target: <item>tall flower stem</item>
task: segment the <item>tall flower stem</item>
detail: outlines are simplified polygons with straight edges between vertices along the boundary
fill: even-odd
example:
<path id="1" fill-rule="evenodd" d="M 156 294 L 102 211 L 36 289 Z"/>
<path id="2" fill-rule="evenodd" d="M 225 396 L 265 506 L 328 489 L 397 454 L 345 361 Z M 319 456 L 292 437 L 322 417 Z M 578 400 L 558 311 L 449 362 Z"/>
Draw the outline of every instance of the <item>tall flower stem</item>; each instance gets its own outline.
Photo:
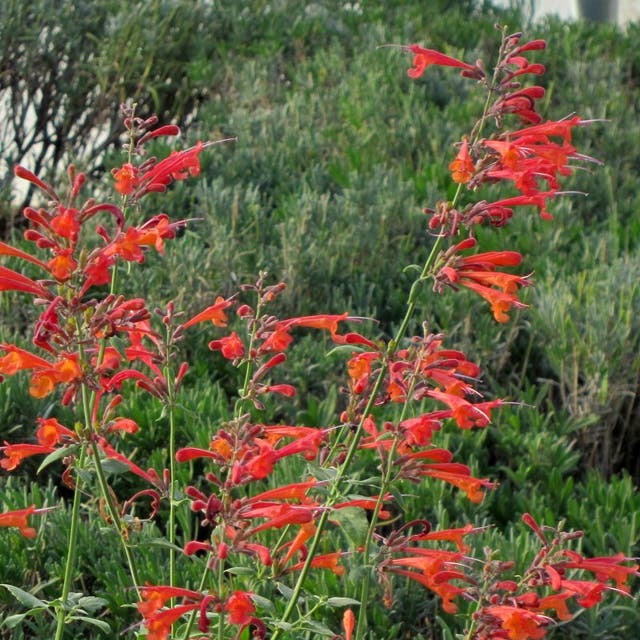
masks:
<path id="1" fill-rule="evenodd" d="M 71 514 L 71 521 L 69 531 L 68 547 L 64 573 L 60 608 L 57 613 L 57 625 L 56 629 L 55 640 L 61 640 L 63 636 L 65 624 L 67 602 L 71 587 L 75 562 L 79 522 L 79 511 L 81 499 L 82 485 L 80 473 L 76 473 L 74 495 Z M 86 444 L 82 444 L 80 450 L 77 461 L 78 468 L 81 469 L 84 465 L 86 450 Z"/>

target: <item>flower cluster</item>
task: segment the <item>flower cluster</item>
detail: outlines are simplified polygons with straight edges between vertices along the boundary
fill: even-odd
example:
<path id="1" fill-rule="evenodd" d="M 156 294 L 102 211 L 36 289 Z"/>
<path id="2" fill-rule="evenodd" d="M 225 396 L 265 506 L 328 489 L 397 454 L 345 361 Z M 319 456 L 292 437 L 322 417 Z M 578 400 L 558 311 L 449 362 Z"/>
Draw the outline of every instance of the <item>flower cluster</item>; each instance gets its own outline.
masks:
<path id="1" fill-rule="evenodd" d="M 163 213 L 142 217 L 142 198 L 200 173 L 200 153 L 213 143 L 205 141 L 161 159 L 147 156 L 147 142 L 180 133 L 175 125 L 158 126 L 157 118 L 140 119 L 131 107 L 124 107 L 127 160 L 111 174 L 118 204 L 80 199 L 86 178 L 70 166 L 65 196 L 22 166 L 14 173 L 43 192 L 47 206 L 25 209 L 27 252 L 0 241 L 0 255 L 23 265 L 20 271 L 0 265 L 0 289 L 28 296 L 38 310 L 30 347 L 0 343 L 0 378 L 26 372 L 34 399 L 56 396 L 77 417 L 73 423 L 49 414 L 38 419 L 32 441 L 1 445 L 0 467 L 11 472 L 32 456 L 46 456 L 43 465 L 62 459 L 65 483 L 74 493 L 74 511 L 57 620 L 56 640 L 60 640 L 68 623 L 80 499 L 98 486 L 100 513 L 120 537 L 144 633 L 149 640 L 184 638 L 278 638 L 285 633 L 335 633 L 311 619 L 322 606 L 343 607 L 341 639 L 365 638 L 368 604 L 377 582 L 390 606 L 397 577 L 412 580 L 438 596 L 449 614 L 459 611 L 461 600 L 474 603 L 465 634 L 468 639 L 539 640 L 555 618 L 563 621 L 600 601 L 606 590 L 626 593 L 639 565 L 622 554 L 589 559 L 569 547 L 576 535 L 540 526 L 528 513 L 523 518 L 540 542 L 540 550 L 525 571 L 488 553 L 477 563 L 466 536 L 481 536 L 485 529 L 469 525 L 433 530 L 424 518 L 401 520 L 393 503 L 411 483 L 444 482 L 476 504 L 497 484 L 477 476 L 437 440 L 449 426 L 468 431 L 487 428 L 504 401 L 480 393 L 481 368 L 422 322 L 422 335 L 408 336 L 421 283 L 432 279 L 435 292 L 469 288 L 489 303 L 496 322 L 508 322 L 510 310 L 525 307 L 518 296 L 532 279 L 501 270 L 522 265 L 523 257 L 515 251 L 477 251 L 477 225 L 506 226 L 518 207 L 534 207 L 549 220 L 548 202 L 563 194 L 560 184 L 581 162 L 594 162 L 573 147 L 572 130 L 588 123 L 577 116 L 545 123 L 536 109 L 545 89 L 521 84 L 523 77 L 541 75 L 545 68 L 524 56 L 545 48 L 543 40 L 521 43 L 521 34 L 503 34 L 498 61 L 490 78 L 480 60 L 473 65 L 416 44 L 407 48 L 414 57 L 408 76 L 417 80 L 431 64 L 455 68 L 488 91 L 487 108 L 449 166 L 457 191 L 453 199 L 426 210 L 435 244 L 408 296 L 407 312 L 393 338 L 368 337 L 351 326 L 364 320 L 345 312 L 278 318 L 271 309 L 286 284 L 270 284 L 265 273 L 230 296 L 212 296 L 210 305 L 186 319 L 171 301 L 153 310 L 144 299 L 118 294 L 120 268 L 143 264 L 149 251 L 161 253 L 186 220 L 172 221 Z M 208 346 L 225 368 L 236 368 L 241 385 L 226 421 L 211 425 L 206 443 L 176 445 L 175 407 L 189 364 L 180 360 L 179 345 L 189 331 L 201 331 L 206 323 L 215 333 Z M 270 423 L 268 404 L 296 400 L 298 391 L 283 372 L 299 333 L 318 332 L 345 360 L 340 415 L 322 425 Z M 139 462 L 127 441 L 142 428 L 123 412 L 123 398 L 133 387 L 157 400 L 168 423 L 166 468 L 160 471 Z M 166 531 L 168 580 L 140 576 L 130 539 L 135 510 L 143 499 L 150 502 L 147 517 Z M 311 571 L 318 570 L 360 598 L 303 597 Z M 49 510 L 32 507 L 0 513 L 0 527 L 15 527 L 27 539 L 38 535 L 28 520 Z M 105 475 L 108 465 L 128 472 L 142 485 L 131 497 L 116 496 Z M 500 199 L 463 202 L 465 196 L 501 182 L 513 193 Z M 181 582 L 177 558 L 202 566 L 200 586 Z M 193 534 L 178 537 L 178 511 L 198 524 Z M 346 542 L 340 524 L 352 517 L 362 540 Z M 177 486 L 179 464 L 194 471 L 185 486 Z M 359 594 L 344 578 L 359 564 Z M 372 473 L 365 483 L 358 476 L 363 468 Z M 503 128 L 515 117 L 518 129 Z M 288 602 L 279 602 L 274 583 Z"/>

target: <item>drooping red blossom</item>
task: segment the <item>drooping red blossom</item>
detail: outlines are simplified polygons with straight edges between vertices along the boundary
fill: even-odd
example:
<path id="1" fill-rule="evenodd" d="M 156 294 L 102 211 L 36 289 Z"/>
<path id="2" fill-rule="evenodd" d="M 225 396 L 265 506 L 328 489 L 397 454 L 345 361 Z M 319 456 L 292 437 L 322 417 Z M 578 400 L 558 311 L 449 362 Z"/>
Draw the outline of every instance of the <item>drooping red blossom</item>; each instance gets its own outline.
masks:
<path id="1" fill-rule="evenodd" d="M 472 77 L 477 77 L 481 74 L 480 70 L 476 67 L 432 49 L 427 49 L 415 44 L 408 46 L 409 51 L 414 54 L 413 67 L 408 70 L 407 74 L 410 78 L 415 79 L 421 77 L 425 70 L 431 65 L 457 67 L 462 69 L 467 72 Z"/>
<path id="2" fill-rule="evenodd" d="M 44 508 L 36 509 L 35 505 L 32 505 L 27 508 L 0 513 L 0 527 L 13 527 L 18 528 L 21 534 L 27 538 L 35 538 L 37 533 L 34 527 L 29 526 L 28 518 L 33 515 L 37 515 L 51 510 L 53 508 Z"/>
<path id="3" fill-rule="evenodd" d="M 209 320 L 216 326 L 221 327 L 226 327 L 228 319 L 225 310 L 233 305 L 233 301 L 229 299 L 225 299 L 221 296 L 218 296 L 213 304 L 197 314 L 184 323 L 182 326 L 186 329 L 198 323 Z"/>
<path id="4" fill-rule="evenodd" d="M 53 452 L 56 449 L 52 446 L 40 444 L 30 444 L 26 443 L 20 444 L 10 444 L 5 441 L 5 445 L 0 448 L 5 457 L 0 460 L 0 466 L 8 471 L 13 471 L 19 466 L 24 459 L 35 455 L 45 455 Z"/>

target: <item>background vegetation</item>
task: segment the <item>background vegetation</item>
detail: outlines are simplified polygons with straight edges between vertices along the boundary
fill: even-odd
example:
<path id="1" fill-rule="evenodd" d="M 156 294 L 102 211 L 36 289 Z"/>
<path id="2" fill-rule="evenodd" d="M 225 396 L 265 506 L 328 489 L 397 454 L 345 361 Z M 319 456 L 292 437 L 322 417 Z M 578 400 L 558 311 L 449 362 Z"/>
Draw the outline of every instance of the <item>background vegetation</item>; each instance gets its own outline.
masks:
<path id="1" fill-rule="evenodd" d="M 419 83 L 406 78 L 407 56 L 380 44 L 418 42 L 470 60 L 482 57 L 490 65 L 497 40 L 493 25 L 498 21 L 547 39 L 546 114 L 559 119 L 572 109 L 597 123 L 578 132 L 580 149 L 605 161 L 605 168 L 575 175 L 568 189 L 590 193 L 588 198 L 573 194 L 553 204 L 553 223 L 522 212 L 494 243 L 521 251 L 537 285 L 526 292 L 531 308 L 515 314 L 510 324 L 498 327 L 479 301 L 463 293 L 438 298 L 425 291 L 420 315 L 484 366 L 487 392 L 525 402 L 499 412 L 494 425 L 482 433 L 450 435 L 450 444 L 472 460 L 477 474 L 498 479 L 502 486 L 477 507 L 444 489 L 436 512 L 424 514 L 446 526 L 454 518 L 498 525 L 488 536 L 509 555 L 528 544 L 518 518 L 525 509 L 541 521 L 585 530 L 584 549 L 595 556 L 617 551 L 639 556 L 640 470 L 640 191 L 637 186 L 640 163 L 640 23 L 625 28 L 548 20 L 536 25 L 524 25 L 519 14 L 469 0 L 271 1 L 120 0 L 7 2 L 0 3 L 0 104 L 4 113 L 0 137 L 0 231 L 7 237 L 20 237 L 19 207 L 32 195 L 11 189 L 11 167 L 19 161 L 34 170 L 56 176 L 71 157 L 98 181 L 98 189 L 111 189 L 108 168 L 120 162 L 118 103 L 131 97 L 141 110 L 185 125 L 187 141 L 237 136 L 206 155 L 200 181 L 177 185 L 161 204 L 171 218 L 198 218 L 163 257 L 149 256 L 149 269 L 132 273 L 131 287 L 157 300 L 174 299 L 189 312 L 203 307 L 216 294 L 229 295 L 263 268 L 288 283 L 281 314 L 346 311 L 377 318 L 380 335 L 388 335 L 401 317 L 407 292 L 402 267 L 422 260 L 430 242 L 422 208 L 448 196 L 452 143 L 470 128 L 481 107 L 469 82 L 432 68 Z M 193 362 L 181 422 L 184 441 L 206 443 L 209 430 L 225 417 L 237 380 L 205 347 L 210 336 L 194 335 L 184 347 Z M 65 540 L 55 538 L 67 514 L 61 508 L 47 519 L 47 534 L 30 543 L 7 531 L 0 536 L 1 580 L 54 598 L 59 585 L 42 582 L 51 567 L 62 563 Z M 308 340 L 297 351 L 289 373 L 303 400 L 289 416 L 280 406 L 278 418 L 312 425 L 332 422 L 340 398 L 328 391 L 336 379 L 336 359 L 321 357 L 331 346 Z M 88 523 L 80 561 L 82 582 L 90 583 L 108 601 L 109 621 L 118 633 L 134 618 L 117 610 L 129 598 L 115 548 L 100 523 Z M 611 601 L 556 632 L 562 638 L 636 638 L 640 615 L 634 602 Z M 391 614 L 397 638 L 438 638 L 459 628 L 456 618 L 443 618 L 428 595 L 409 589 Z M 23 473 L 0 477 L 0 508 L 60 503 L 66 497 L 53 470 L 35 477 L 33 466 L 25 465 Z M 43 407 L 30 399 L 23 379 L 9 378 L 0 387 L 0 439 L 14 441 L 26 438 Z M 140 457 L 162 447 L 164 426 L 143 398 L 129 399 L 131 416 L 144 426 L 138 438 Z M 19 340 L 31 312 L 0 295 L 0 340 Z M 47 638 L 48 620 L 34 620 L 0 637 Z M 145 555 L 151 576 L 163 557 L 149 530 Z M 375 614 L 370 637 L 390 637 L 381 615 Z M 406 509 L 432 501 L 417 489 Z M 0 593 L 0 619 L 12 599 L 4 589 Z M 147 464 L 164 465 L 159 452 Z"/>

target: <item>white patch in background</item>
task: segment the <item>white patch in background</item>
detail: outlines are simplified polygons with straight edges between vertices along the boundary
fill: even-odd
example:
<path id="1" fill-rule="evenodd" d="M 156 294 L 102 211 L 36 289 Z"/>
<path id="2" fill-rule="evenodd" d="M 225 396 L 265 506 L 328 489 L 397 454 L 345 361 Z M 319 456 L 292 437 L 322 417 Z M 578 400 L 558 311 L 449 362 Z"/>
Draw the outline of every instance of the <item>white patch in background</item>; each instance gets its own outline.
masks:
<path id="1" fill-rule="evenodd" d="M 564 20 L 579 19 L 578 0 L 494 0 L 494 4 L 501 6 L 517 5 L 523 8 L 526 14 L 530 15 L 533 8 L 533 18 L 538 19 L 547 15 L 556 15 Z M 623 25 L 640 19 L 640 0 L 618 0 L 618 23 Z"/>

